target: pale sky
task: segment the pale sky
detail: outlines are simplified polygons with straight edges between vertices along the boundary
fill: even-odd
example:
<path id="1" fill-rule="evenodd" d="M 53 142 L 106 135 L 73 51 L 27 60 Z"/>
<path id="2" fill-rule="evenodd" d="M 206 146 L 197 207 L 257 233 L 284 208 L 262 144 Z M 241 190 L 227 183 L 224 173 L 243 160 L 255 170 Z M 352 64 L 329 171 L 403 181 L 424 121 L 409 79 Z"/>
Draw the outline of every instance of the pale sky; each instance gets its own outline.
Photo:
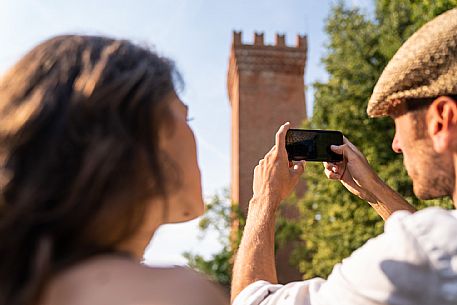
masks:
<path id="1" fill-rule="evenodd" d="M 326 74 L 319 60 L 325 52 L 324 24 L 330 7 L 337 0 L 218 0 L 90 0 L 67 1 L 51 0 L 0 0 L 0 73 L 2 73 L 28 50 L 41 41 L 55 35 L 67 33 L 107 35 L 113 37 L 129 39 L 139 43 L 150 45 L 161 54 L 172 58 L 183 76 L 186 85 L 181 97 L 190 108 L 191 125 L 196 135 L 205 197 L 230 186 L 230 108 L 226 87 L 227 66 L 233 30 L 242 30 L 244 43 L 252 43 L 254 32 L 264 32 L 266 43 L 272 44 L 276 33 L 285 33 L 287 44 L 294 46 L 296 34 L 308 34 L 308 61 L 305 74 L 305 82 L 308 86 L 317 80 L 326 80 Z M 197 239 L 198 231 L 196 226 L 197 220 L 183 224 L 162 226 L 156 234 L 145 256 L 146 262 L 157 265 L 186 264 L 181 254 L 185 251 L 191 251 L 208 256 L 220 248 L 213 233 L 201 241 Z M 369 0 L 346 0 L 351 5 L 358 5 L 369 11 L 373 3 Z M 312 110 L 312 92 L 306 92 L 308 113 Z"/>

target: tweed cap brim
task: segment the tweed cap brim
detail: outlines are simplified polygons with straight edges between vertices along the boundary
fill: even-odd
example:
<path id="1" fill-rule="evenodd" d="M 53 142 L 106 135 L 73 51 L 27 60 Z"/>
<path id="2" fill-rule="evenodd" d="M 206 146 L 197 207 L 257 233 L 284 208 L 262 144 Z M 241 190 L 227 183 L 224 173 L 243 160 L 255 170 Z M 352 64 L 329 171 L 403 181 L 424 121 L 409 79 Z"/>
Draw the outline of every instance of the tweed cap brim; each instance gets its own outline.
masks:
<path id="1" fill-rule="evenodd" d="M 406 99 L 425 98 L 457 94 L 457 7 L 442 14 L 423 26 L 406 41 L 395 54 L 382 73 L 375 87 L 367 108 L 367 112 L 370 117 L 376 117 L 388 115 L 392 108 L 401 101 Z"/>

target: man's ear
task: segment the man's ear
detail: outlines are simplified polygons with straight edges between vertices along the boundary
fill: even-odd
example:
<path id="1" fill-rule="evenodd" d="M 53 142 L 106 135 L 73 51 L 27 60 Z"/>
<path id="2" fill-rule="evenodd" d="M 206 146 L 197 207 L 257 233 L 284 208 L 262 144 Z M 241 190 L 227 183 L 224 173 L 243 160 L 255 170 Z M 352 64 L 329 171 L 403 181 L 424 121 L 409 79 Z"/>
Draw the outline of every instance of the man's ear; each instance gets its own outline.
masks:
<path id="1" fill-rule="evenodd" d="M 457 101 L 455 101 L 451 98 L 446 96 L 440 96 L 432 102 L 427 111 L 427 116 L 426 114 L 428 132 L 432 140 L 435 151 L 439 153 L 442 153 L 450 149 L 455 150 L 457 142 Z"/>

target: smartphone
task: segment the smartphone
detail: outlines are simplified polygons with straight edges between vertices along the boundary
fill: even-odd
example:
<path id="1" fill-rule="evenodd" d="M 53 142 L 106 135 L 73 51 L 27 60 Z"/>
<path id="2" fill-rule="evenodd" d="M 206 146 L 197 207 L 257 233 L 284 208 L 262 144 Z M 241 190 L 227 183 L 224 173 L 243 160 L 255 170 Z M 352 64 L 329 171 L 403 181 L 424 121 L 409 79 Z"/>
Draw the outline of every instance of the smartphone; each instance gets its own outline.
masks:
<path id="1" fill-rule="evenodd" d="M 318 161 L 337 162 L 343 160 L 343 156 L 339 154 L 334 153 L 330 148 L 331 145 L 343 145 L 343 135 L 340 131 L 326 130 L 311 130 L 289 129 L 286 135 L 286 148 L 289 160 L 294 161 L 304 160 L 309 161 Z"/>

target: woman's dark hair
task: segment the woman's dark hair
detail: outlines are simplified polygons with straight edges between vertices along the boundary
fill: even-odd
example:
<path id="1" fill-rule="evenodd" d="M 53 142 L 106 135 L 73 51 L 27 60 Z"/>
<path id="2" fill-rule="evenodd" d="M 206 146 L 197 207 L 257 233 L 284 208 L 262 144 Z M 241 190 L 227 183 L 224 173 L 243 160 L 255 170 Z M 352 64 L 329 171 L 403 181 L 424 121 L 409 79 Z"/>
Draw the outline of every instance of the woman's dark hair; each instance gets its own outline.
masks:
<path id="1" fill-rule="evenodd" d="M 176 74 L 172 62 L 130 42 L 90 36 L 59 36 L 42 43 L 25 55 L 0 81 L 0 305 L 34 304 L 51 274 L 91 256 L 115 249 L 118 244 L 132 235 L 142 223 L 147 201 L 156 196 L 167 197 L 166 157 L 158 148 L 159 129 L 171 120 L 167 101 L 175 93 L 174 80 Z"/>

